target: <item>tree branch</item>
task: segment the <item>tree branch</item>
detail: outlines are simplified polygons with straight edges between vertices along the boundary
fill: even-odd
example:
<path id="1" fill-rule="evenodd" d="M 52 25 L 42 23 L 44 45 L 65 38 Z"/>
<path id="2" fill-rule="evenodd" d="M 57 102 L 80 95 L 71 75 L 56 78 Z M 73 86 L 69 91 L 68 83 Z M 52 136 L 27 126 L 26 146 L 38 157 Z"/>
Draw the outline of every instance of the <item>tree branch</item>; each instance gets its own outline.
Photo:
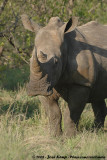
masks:
<path id="1" fill-rule="evenodd" d="M 20 47 L 17 47 L 15 39 L 12 33 L 11 32 L 11 36 L 10 37 L 6 37 L 6 38 L 8 41 L 13 47 L 16 51 L 16 53 L 18 53 L 18 55 L 25 63 L 29 64 L 29 62 L 25 60 L 25 58 L 19 54 L 20 53 L 22 53 L 23 52 L 23 48 L 21 52 L 19 48 Z M 24 53 L 25 53 L 26 52 L 24 52 Z"/>
<path id="2" fill-rule="evenodd" d="M 1 45 L 0 50 L 0 58 L 2 56 L 3 48 Z"/>
<path id="3" fill-rule="evenodd" d="M 19 17 L 17 16 L 15 16 L 15 22 L 4 30 L 5 31 L 0 32 L 0 37 L 4 37 L 5 33 L 10 33 L 13 28 L 13 33 L 18 25 Z"/>

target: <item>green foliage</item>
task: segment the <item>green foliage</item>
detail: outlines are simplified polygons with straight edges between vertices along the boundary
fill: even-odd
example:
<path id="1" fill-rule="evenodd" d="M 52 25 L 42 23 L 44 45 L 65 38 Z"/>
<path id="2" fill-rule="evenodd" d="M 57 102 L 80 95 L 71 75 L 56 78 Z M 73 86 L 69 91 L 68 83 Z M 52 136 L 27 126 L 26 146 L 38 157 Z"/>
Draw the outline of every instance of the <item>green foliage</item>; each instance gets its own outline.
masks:
<path id="1" fill-rule="evenodd" d="M 102 24 L 107 23 L 107 13 L 106 15 L 107 9 L 107 3 L 105 1 L 99 0 L 100 1 L 96 0 L 75 0 L 74 3 L 73 14 L 79 17 L 80 17 L 80 24 L 82 24 L 92 20 L 95 20 Z"/>
<path id="2" fill-rule="evenodd" d="M 9 66 L 5 65 L 1 66 L 0 67 L 0 87 L 3 88 L 4 88 L 8 90 L 14 90 L 18 88 L 18 86 L 23 86 L 25 82 L 26 83 L 28 81 L 29 75 L 29 65 L 23 65 L 23 68 L 22 66 L 19 68 L 9 68 Z"/>
<path id="3" fill-rule="evenodd" d="M 14 65 L 14 66 L 21 65 L 28 62 L 29 64 L 29 57 L 30 57 L 34 42 L 34 34 L 30 32 L 25 30 L 20 19 L 20 15 L 24 13 L 28 14 L 33 20 L 42 25 L 44 25 L 49 21 L 50 17 L 55 16 L 59 16 L 63 21 L 67 21 L 71 16 L 71 15 L 78 16 L 79 18 L 79 24 L 82 24 L 87 22 L 91 20 L 96 20 L 101 23 L 107 23 L 107 13 L 106 15 L 107 9 L 107 4 L 105 0 L 75 0 L 64 0 L 58 0 L 60 1 L 54 0 L 24 0 L 16 1 L 12 0 L 8 0 L 6 5 L 1 13 L 0 18 L 0 46 L 3 46 L 4 48 L 3 52 L 3 56 L 0 57 L 2 66 L 7 64 L 11 66 Z M 6 0 L 2 0 L 1 3 Z"/>

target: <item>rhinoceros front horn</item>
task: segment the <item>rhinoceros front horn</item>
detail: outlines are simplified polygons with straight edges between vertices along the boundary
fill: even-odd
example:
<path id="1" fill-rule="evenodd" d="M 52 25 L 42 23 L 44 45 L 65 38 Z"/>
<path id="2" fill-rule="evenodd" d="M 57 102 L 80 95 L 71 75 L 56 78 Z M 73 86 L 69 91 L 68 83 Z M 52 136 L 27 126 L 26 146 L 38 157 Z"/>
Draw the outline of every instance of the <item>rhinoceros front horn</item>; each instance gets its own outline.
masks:
<path id="1" fill-rule="evenodd" d="M 33 51 L 32 58 L 30 60 L 30 81 L 27 86 L 27 92 L 29 96 L 44 95 L 48 95 L 52 94 L 52 90 L 50 85 L 47 81 L 47 77 L 48 79 L 47 75 L 44 76 L 41 70 L 37 57 L 35 52 L 36 52 L 35 48 Z"/>

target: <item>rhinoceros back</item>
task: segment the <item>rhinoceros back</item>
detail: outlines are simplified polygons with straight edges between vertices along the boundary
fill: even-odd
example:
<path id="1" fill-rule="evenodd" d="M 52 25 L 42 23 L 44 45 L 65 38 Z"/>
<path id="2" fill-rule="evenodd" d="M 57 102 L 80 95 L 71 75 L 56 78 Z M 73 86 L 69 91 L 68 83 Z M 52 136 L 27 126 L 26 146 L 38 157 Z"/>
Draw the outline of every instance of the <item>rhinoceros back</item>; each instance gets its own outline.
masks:
<path id="1" fill-rule="evenodd" d="M 90 45 L 96 46 L 104 49 L 107 49 L 107 25 L 102 25 L 96 22 L 97 21 L 92 21 L 90 22 L 89 22 L 86 24 L 78 27 L 79 31 L 82 33 L 83 33 Z"/>

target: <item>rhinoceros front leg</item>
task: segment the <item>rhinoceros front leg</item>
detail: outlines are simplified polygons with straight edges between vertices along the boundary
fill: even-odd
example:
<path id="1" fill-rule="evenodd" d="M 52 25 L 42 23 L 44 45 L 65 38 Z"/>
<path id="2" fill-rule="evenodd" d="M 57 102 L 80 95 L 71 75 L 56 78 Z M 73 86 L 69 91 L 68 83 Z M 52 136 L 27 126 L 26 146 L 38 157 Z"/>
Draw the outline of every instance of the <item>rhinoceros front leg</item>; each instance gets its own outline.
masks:
<path id="1" fill-rule="evenodd" d="M 62 133 L 61 125 L 62 117 L 61 111 L 58 104 L 58 100 L 53 99 L 55 98 L 49 97 L 41 97 L 39 98 L 41 102 L 45 109 L 46 115 L 48 116 L 49 120 L 50 131 L 51 135 L 56 136 L 60 136 Z"/>
<path id="2" fill-rule="evenodd" d="M 94 101 L 92 104 L 93 111 L 94 111 L 95 120 L 94 124 L 95 122 L 95 127 L 99 128 L 104 127 L 104 123 L 105 119 L 107 112 L 106 114 L 107 110 L 106 105 L 104 100 L 96 100 L 98 101 Z"/>
<path id="3" fill-rule="evenodd" d="M 77 126 L 82 112 L 89 97 L 89 95 L 90 89 L 87 87 L 76 85 L 74 86 L 73 86 L 69 92 L 68 97 L 68 107 L 66 109 L 64 116 L 64 128 L 65 132 L 64 130 L 66 136 L 70 137 L 75 135 L 77 130 L 76 129 Z"/>

